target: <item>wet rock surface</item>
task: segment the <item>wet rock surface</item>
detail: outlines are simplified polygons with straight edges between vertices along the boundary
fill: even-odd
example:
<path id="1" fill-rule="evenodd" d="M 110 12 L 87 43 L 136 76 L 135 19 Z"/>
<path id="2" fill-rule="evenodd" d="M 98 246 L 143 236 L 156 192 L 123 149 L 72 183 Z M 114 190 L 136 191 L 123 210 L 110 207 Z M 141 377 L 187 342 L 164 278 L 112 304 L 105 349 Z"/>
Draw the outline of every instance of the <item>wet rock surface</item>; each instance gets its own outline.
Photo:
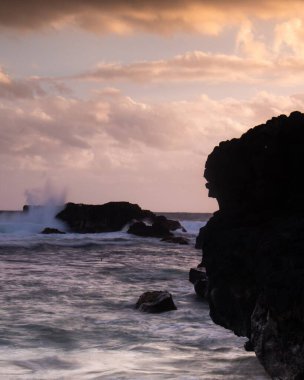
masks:
<path id="1" fill-rule="evenodd" d="M 271 119 L 267 123 L 251 129 L 238 139 L 222 142 L 209 156 L 206 163 L 205 174 L 209 196 L 217 198 L 219 205 L 219 209 L 200 232 L 197 243 L 203 249 L 203 261 L 208 279 L 207 296 L 210 307 L 210 314 L 214 322 L 232 330 L 235 334 L 248 337 L 258 358 L 273 379 L 292 380 L 304 379 L 304 115 L 295 111 L 288 117 L 284 115 Z"/>
<path id="2" fill-rule="evenodd" d="M 150 291 L 142 294 L 136 304 L 136 309 L 139 309 L 141 311 L 151 313 L 159 313 L 173 310 L 177 309 L 173 301 L 172 295 L 167 291 Z"/>
<path id="3" fill-rule="evenodd" d="M 205 268 L 199 267 L 197 268 L 191 268 L 189 274 L 189 281 L 194 285 L 194 289 L 197 295 L 205 299 L 207 296 L 208 279 L 206 273 Z"/>

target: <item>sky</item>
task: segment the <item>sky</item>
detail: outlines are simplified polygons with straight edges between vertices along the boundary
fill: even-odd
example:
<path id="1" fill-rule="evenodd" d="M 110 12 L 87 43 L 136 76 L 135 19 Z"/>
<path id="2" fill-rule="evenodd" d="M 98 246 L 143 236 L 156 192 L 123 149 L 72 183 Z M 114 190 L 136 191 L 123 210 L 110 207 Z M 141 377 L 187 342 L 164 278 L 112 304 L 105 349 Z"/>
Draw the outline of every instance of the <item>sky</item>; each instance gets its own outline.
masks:
<path id="1" fill-rule="evenodd" d="M 47 196 L 65 195 L 66 201 L 95 204 L 111 201 L 128 201 L 154 211 L 210 212 L 217 210 L 216 200 L 208 198 L 203 175 L 206 159 L 216 145 L 221 141 L 241 136 L 245 131 L 277 115 L 304 110 L 304 6 L 302 1 L 190 0 L 114 0 L 110 1 L 96 0 L 9 0 L 0 3 L 0 210 L 20 209 L 29 199 L 40 204 Z"/>

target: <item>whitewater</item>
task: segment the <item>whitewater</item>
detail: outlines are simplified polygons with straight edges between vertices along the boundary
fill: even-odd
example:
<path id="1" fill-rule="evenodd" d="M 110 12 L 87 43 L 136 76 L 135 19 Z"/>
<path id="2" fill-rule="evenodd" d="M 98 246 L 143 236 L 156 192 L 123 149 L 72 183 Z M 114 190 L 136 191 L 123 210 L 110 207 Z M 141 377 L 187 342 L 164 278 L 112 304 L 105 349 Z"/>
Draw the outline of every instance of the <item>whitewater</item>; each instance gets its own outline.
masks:
<path id="1" fill-rule="evenodd" d="M 102 379 L 106 380 L 131 379 L 175 379 L 232 380 L 245 379 L 260 380 L 269 379 L 253 354 L 244 351 L 243 347 L 245 340 L 216 325 L 210 320 L 208 305 L 195 295 L 192 284 L 188 280 L 189 269 L 200 262 L 201 252 L 194 248 L 195 238 L 200 227 L 206 223 L 207 216 L 203 214 L 177 214 L 169 216 L 180 220 L 188 233 L 178 233 L 190 239 L 191 244 L 187 246 L 174 245 L 151 238 L 141 238 L 127 234 L 125 230 L 115 233 L 89 234 L 41 235 L 42 227 L 61 227 L 46 213 L 38 210 L 26 217 L 22 213 L 0 214 L 0 282 L 1 290 L 0 353 L 0 378 L 9 380 L 52 379 Z M 160 314 L 148 314 L 135 310 L 136 301 L 142 293 L 151 290 L 168 290 L 173 296 L 178 310 Z"/>

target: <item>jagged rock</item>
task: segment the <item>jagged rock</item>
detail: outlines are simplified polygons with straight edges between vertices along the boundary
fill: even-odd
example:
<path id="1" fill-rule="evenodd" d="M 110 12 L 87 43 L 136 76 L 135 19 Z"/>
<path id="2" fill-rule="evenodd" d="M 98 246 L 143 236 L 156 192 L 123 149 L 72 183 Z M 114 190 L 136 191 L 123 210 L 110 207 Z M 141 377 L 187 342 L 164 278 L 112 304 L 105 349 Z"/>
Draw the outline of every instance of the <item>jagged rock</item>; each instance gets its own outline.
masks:
<path id="1" fill-rule="evenodd" d="M 157 216 L 154 221 L 154 224 L 162 227 L 170 231 L 175 231 L 179 229 L 180 229 L 184 232 L 187 232 L 185 228 L 181 225 L 179 221 L 168 219 L 165 216 L 161 215 L 159 216 Z"/>
<path id="2" fill-rule="evenodd" d="M 142 294 L 136 304 L 136 308 L 144 312 L 155 313 L 159 313 L 173 310 L 177 309 L 173 301 L 172 295 L 166 291 L 150 291 Z"/>
<path id="3" fill-rule="evenodd" d="M 170 236 L 168 237 L 162 238 L 161 241 L 165 241 L 165 242 L 177 244 L 184 245 L 189 245 L 189 240 L 187 238 L 179 236 Z"/>
<path id="4" fill-rule="evenodd" d="M 161 226 L 149 225 L 147 225 L 143 222 L 134 222 L 129 228 L 127 232 L 127 233 L 132 234 L 143 237 L 154 237 L 158 238 L 165 237 L 173 235 L 172 234 L 169 230 Z"/>
<path id="5" fill-rule="evenodd" d="M 41 234 L 64 234 L 66 233 L 55 228 L 46 227 L 48 228 L 44 228 L 41 232 Z"/>
<path id="6" fill-rule="evenodd" d="M 101 205 L 91 205 L 68 203 L 65 206 L 64 210 L 57 214 L 57 218 L 65 222 L 69 227 L 72 232 L 83 233 L 94 233 L 120 231 L 125 225 L 133 220 L 145 220 L 147 219 L 152 221 L 156 218 L 155 214 L 147 210 L 143 210 L 136 204 L 132 204 L 128 202 L 111 202 Z"/>
<path id="7" fill-rule="evenodd" d="M 304 185 L 304 114 L 293 112 L 289 117 L 282 115 L 252 129 L 239 138 L 220 143 L 209 156 L 206 163 L 205 174 L 209 196 L 217 198 L 220 208 L 201 231 L 198 241 L 203 251 L 203 260 L 208 278 L 207 296 L 210 308 L 210 314 L 214 322 L 232 330 L 236 334 L 248 337 L 258 358 L 272 378 L 284 380 L 304 379 Z"/>
<path id="8" fill-rule="evenodd" d="M 163 216 L 158 216 L 154 218 L 152 225 L 148 225 L 143 222 L 136 222 L 131 225 L 128 230 L 128 233 L 143 237 L 148 237 L 167 238 L 169 239 L 174 238 L 171 232 L 177 229 L 181 229 L 185 231 L 184 229 L 178 221 L 170 220 Z M 178 243 L 181 244 L 187 244 L 185 243 Z M 176 241 L 177 243 L 177 238 Z"/>
<path id="9" fill-rule="evenodd" d="M 252 342 L 253 341 L 249 340 L 245 342 L 244 347 L 245 351 L 250 352 L 254 351 L 254 347 Z"/>
<path id="10" fill-rule="evenodd" d="M 194 289 L 197 295 L 205 299 L 207 294 L 208 280 L 205 269 L 203 267 L 199 267 L 197 268 L 191 268 L 189 274 L 189 281 L 194 285 Z"/>

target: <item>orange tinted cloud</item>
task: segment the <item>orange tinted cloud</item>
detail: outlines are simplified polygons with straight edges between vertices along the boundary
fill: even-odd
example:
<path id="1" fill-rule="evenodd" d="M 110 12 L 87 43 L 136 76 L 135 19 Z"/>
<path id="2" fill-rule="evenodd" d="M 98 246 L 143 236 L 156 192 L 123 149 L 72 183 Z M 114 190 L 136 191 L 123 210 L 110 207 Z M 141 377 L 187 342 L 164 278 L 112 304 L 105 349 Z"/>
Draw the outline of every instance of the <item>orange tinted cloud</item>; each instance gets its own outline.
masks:
<path id="1" fill-rule="evenodd" d="M 110 83 L 131 82 L 139 84 L 146 83 L 157 83 L 161 84 L 174 82 L 178 83 L 193 82 L 201 82 L 211 84 L 236 83 L 266 85 L 264 84 L 279 85 L 293 85 L 298 84 L 299 79 L 302 75 L 304 66 L 304 43 L 301 51 L 299 43 L 299 50 L 298 54 L 280 54 L 273 51 L 273 49 L 266 50 L 261 48 L 258 52 L 253 50 L 251 56 L 230 54 L 216 54 L 199 51 L 190 52 L 165 60 L 135 62 L 130 64 L 110 63 L 100 63 L 93 69 L 74 77 L 66 78 L 87 81 L 106 82 Z M 246 42 L 245 53 L 252 47 L 259 46 L 256 41 L 252 40 Z M 257 55 L 254 56 L 255 51 Z"/>
<path id="2" fill-rule="evenodd" d="M 201 81 L 214 83 L 233 82 L 237 81 L 252 82 L 252 75 L 258 76 L 271 68 L 271 63 L 265 60 L 259 59 L 244 58 L 234 55 L 216 54 L 208 53 L 201 51 L 194 51 L 166 60 L 136 62 L 131 64 L 101 63 L 94 69 L 75 78 L 87 80 L 106 81 L 123 81 L 146 82 L 166 82 Z"/>
<path id="3" fill-rule="evenodd" d="M 246 1 L 236 0 L 168 0 L 164 1 L 160 0 L 147 1 L 143 0 L 117 0 L 113 1 L 103 0 L 54 0 L 50 1 L 32 0 L 11 0 L 6 2 L 0 2 L 0 23 L 2 27 L 30 30 L 47 27 L 60 28 L 66 25 L 74 25 L 95 32 L 101 33 L 112 32 L 120 34 L 131 33 L 135 31 L 142 31 L 163 34 L 170 34 L 176 32 L 194 32 L 210 34 L 217 34 L 225 25 L 238 25 L 241 20 L 253 17 L 265 19 L 284 19 L 295 16 L 300 17 L 304 14 L 302 1 L 296 0 L 267 0 Z"/>

